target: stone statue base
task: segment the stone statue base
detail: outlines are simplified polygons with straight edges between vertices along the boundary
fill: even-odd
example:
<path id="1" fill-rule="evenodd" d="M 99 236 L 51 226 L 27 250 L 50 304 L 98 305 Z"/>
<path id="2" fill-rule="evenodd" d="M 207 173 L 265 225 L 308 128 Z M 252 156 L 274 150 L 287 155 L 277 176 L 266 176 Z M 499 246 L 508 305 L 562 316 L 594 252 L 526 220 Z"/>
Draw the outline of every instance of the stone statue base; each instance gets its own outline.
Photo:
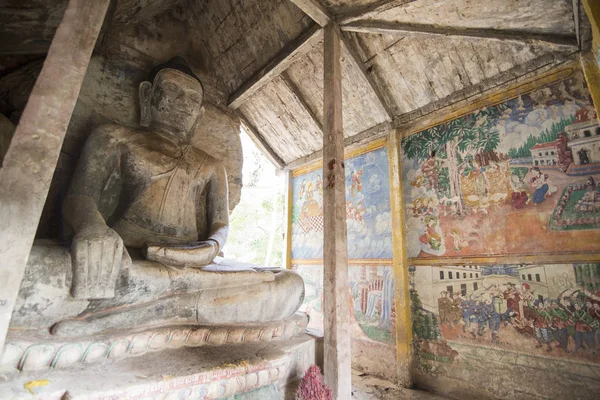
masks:
<path id="1" fill-rule="evenodd" d="M 307 314 L 298 313 L 289 319 L 277 322 L 258 324 L 247 324 L 241 326 L 205 327 L 170 327 L 123 335 L 89 337 L 81 340 L 66 340 L 43 331 L 20 331 L 10 330 L 3 356 L 0 362 L 0 372 L 10 373 L 18 370 L 23 372 L 61 368 L 99 363 L 108 360 L 118 360 L 129 357 L 142 355 L 151 352 L 182 347 L 193 347 L 288 340 L 304 333 L 308 322 Z"/>
<path id="2" fill-rule="evenodd" d="M 67 370 L 54 369 L 41 371 L 16 373 L 6 381 L 0 382 L 0 399 L 71 399 L 75 400 L 108 399 L 144 399 L 148 400 L 181 399 L 229 399 L 234 395 L 243 400 L 243 393 L 271 386 L 282 395 L 285 391 L 285 387 L 301 378 L 311 364 L 321 364 L 322 342 L 305 334 L 288 340 L 235 344 L 227 344 L 220 346 L 193 347 L 170 349 L 115 361 L 84 366 L 75 366 Z"/>

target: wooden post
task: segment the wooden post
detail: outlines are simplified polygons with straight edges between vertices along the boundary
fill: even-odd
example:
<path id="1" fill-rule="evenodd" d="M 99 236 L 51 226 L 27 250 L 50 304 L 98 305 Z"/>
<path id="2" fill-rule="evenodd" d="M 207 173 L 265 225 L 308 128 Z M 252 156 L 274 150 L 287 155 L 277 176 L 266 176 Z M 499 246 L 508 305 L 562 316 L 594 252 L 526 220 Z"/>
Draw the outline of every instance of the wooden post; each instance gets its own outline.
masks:
<path id="1" fill-rule="evenodd" d="M 399 132 L 392 130 L 389 135 L 388 144 L 390 171 L 390 196 L 392 215 L 392 238 L 395 291 L 394 295 L 396 312 L 396 356 L 397 376 L 398 384 L 404 387 L 413 387 L 412 360 L 412 325 L 410 311 L 409 275 L 406 251 L 405 234 L 404 201 L 403 197 L 400 140 Z"/>
<path id="2" fill-rule="evenodd" d="M 332 388 L 335 400 L 347 400 L 351 398 L 351 347 L 349 329 L 349 302 L 346 215 L 344 160 L 344 142 L 342 120 L 342 90 L 341 43 L 338 30 L 332 23 L 325 27 L 324 50 L 324 119 L 323 164 L 324 193 L 323 198 L 324 220 L 324 289 L 323 309 L 324 313 L 324 371 L 326 383 Z"/>
<path id="3" fill-rule="evenodd" d="M 292 254 L 292 222 L 293 192 L 293 172 L 290 170 L 285 172 L 285 179 L 286 207 L 285 214 L 286 218 L 285 241 L 285 269 L 291 269 Z"/>
<path id="4" fill-rule="evenodd" d="M 0 351 L 2 351 L 10 319 L 39 221 L 71 116 L 99 33 L 109 4 L 111 0 L 71 0 L 57 30 L 40 74 L 31 93 L 5 158 L 0 174 L 0 254 L 2 261 L 0 268 L 2 279 L 0 286 Z"/>

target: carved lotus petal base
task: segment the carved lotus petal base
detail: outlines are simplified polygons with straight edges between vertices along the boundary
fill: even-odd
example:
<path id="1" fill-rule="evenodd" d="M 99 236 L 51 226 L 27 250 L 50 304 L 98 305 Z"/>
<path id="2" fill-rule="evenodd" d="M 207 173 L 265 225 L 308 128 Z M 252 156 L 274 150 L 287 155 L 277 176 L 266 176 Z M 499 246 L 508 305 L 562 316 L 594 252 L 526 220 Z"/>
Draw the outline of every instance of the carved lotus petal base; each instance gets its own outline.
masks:
<path id="1" fill-rule="evenodd" d="M 28 338 L 27 333 L 13 332 L 9 336 L 0 364 L 0 370 L 6 372 L 17 371 L 36 371 L 48 369 L 64 368 L 84 364 L 97 363 L 107 359 L 114 360 L 143 355 L 147 353 L 170 348 L 212 346 L 231 344 L 278 341 L 290 339 L 305 332 L 308 321 L 306 314 L 298 313 L 288 319 L 270 323 L 254 324 L 242 326 L 216 327 L 198 327 L 182 326 L 152 330 L 133 334 L 95 337 L 76 342 L 57 339 L 49 335 L 45 337 L 36 336 Z"/>

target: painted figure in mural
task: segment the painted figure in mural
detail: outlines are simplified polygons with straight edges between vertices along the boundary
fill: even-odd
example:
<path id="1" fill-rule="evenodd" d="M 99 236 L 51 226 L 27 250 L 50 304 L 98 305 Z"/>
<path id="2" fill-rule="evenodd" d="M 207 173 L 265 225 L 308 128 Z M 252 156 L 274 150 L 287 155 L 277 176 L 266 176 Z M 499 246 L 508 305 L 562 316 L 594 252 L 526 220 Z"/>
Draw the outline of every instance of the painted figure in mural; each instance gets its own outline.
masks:
<path id="1" fill-rule="evenodd" d="M 581 165 L 589 164 L 590 163 L 589 156 L 590 150 L 583 148 L 577 152 L 580 162 Z"/>
<path id="2" fill-rule="evenodd" d="M 438 297 L 438 308 L 439 312 L 440 322 L 443 323 L 447 322 L 449 319 L 449 313 L 451 305 L 451 300 L 449 297 L 449 293 L 445 291 L 441 291 L 439 299 Z"/>
<path id="3" fill-rule="evenodd" d="M 178 57 L 153 69 L 148 80 L 140 84 L 141 129 L 132 129 L 117 125 L 104 125 L 96 129 L 87 140 L 64 203 L 65 222 L 73 235 L 71 249 L 72 273 L 71 296 L 86 308 L 75 318 L 67 313 L 70 299 L 52 298 L 53 302 L 65 305 L 64 310 L 58 310 L 60 320 L 52 331 L 59 334 L 88 334 L 110 329 L 127 329 L 171 324 L 220 324 L 276 320 L 290 317 L 301 304 L 304 291 L 302 279 L 295 273 L 263 272 L 241 265 L 226 267 L 212 262 L 226 243 L 229 227 L 227 176 L 222 164 L 190 143 L 203 117 L 203 86 L 182 58 Z M 222 272 L 241 270 L 247 275 L 244 283 L 227 283 L 226 273 L 223 281 L 215 280 L 204 266 Z M 26 319 L 28 311 L 24 306 L 13 320 Z M 53 269 L 52 273 L 64 273 L 62 265 Z M 277 304 L 276 296 L 291 299 Z"/>
<path id="4" fill-rule="evenodd" d="M 360 169 L 356 171 L 352 171 L 351 178 L 351 183 L 350 194 L 352 198 L 362 191 L 363 185 L 362 181 L 363 169 Z"/>
<path id="5" fill-rule="evenodd" d="M 439 222 L 438 218 L 432 215 L 430 215 L 424 218 L 425 230 L 423 234 L 418 238 L 421 243 L 421 248 L 424 252 L 435 255 L 439 255 L 444 253 L 445 251 L 443 240 L 438 226 Z"/>
<path id="6" fill-rule="evenodd" d="M 551 195 L 557 191 L 556 187 L 551 185 L 550 183 L 548 174 L 542 173 L 539 167 L 534 167 L 532 170 L 532 175 L 530 178 L 530 183 L 535 189 L 532 200 L 536 206 L 544 201 L 547 197 Z"/>

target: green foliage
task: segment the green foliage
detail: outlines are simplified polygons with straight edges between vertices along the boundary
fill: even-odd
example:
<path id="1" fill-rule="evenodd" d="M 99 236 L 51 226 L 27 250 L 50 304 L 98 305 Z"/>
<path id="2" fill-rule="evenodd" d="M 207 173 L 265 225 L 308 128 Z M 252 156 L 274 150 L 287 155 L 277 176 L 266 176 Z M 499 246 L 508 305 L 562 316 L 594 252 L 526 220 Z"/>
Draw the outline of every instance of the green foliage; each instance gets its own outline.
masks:
<path id="1" fill-rule="evenodd" d="M 523 145 L 517 148 L 511 148 L 508 152 L 508 156 L 513 159 L 522 158 L 527 158 L 532 157 L 530 149 L 540 143 L 544 143 L 554 141 L 558 138 L 558 134 L 564 131 L 566 126 L 573 124 L 575 120 L 575 115 L 573 117 L 562 119 L 557 123 L 553 123 L 550 129 L 544 130 L 540 135 L 530 135 L 528 137 Z"/>
<path id="2" fill-rule="evenodd" d="M 523 182 L 524 179 L 529 170 L 527 167 L 511 167 L 510 170 L 511 175 L 512 175 L 518 178 L 519 182 Z"/>
<path id="3" fill-rule="evenodd" d="M 416 290 L 410 290 L 411 304 L 411 313 L 413 325 L 413 331 L 414 335 L 420 338 L 428 340 L 437 340 L 441 338 L 439 327 L 436 316 L 432 313 L 427 311 L 422 308 L 422 303 Z"/>

